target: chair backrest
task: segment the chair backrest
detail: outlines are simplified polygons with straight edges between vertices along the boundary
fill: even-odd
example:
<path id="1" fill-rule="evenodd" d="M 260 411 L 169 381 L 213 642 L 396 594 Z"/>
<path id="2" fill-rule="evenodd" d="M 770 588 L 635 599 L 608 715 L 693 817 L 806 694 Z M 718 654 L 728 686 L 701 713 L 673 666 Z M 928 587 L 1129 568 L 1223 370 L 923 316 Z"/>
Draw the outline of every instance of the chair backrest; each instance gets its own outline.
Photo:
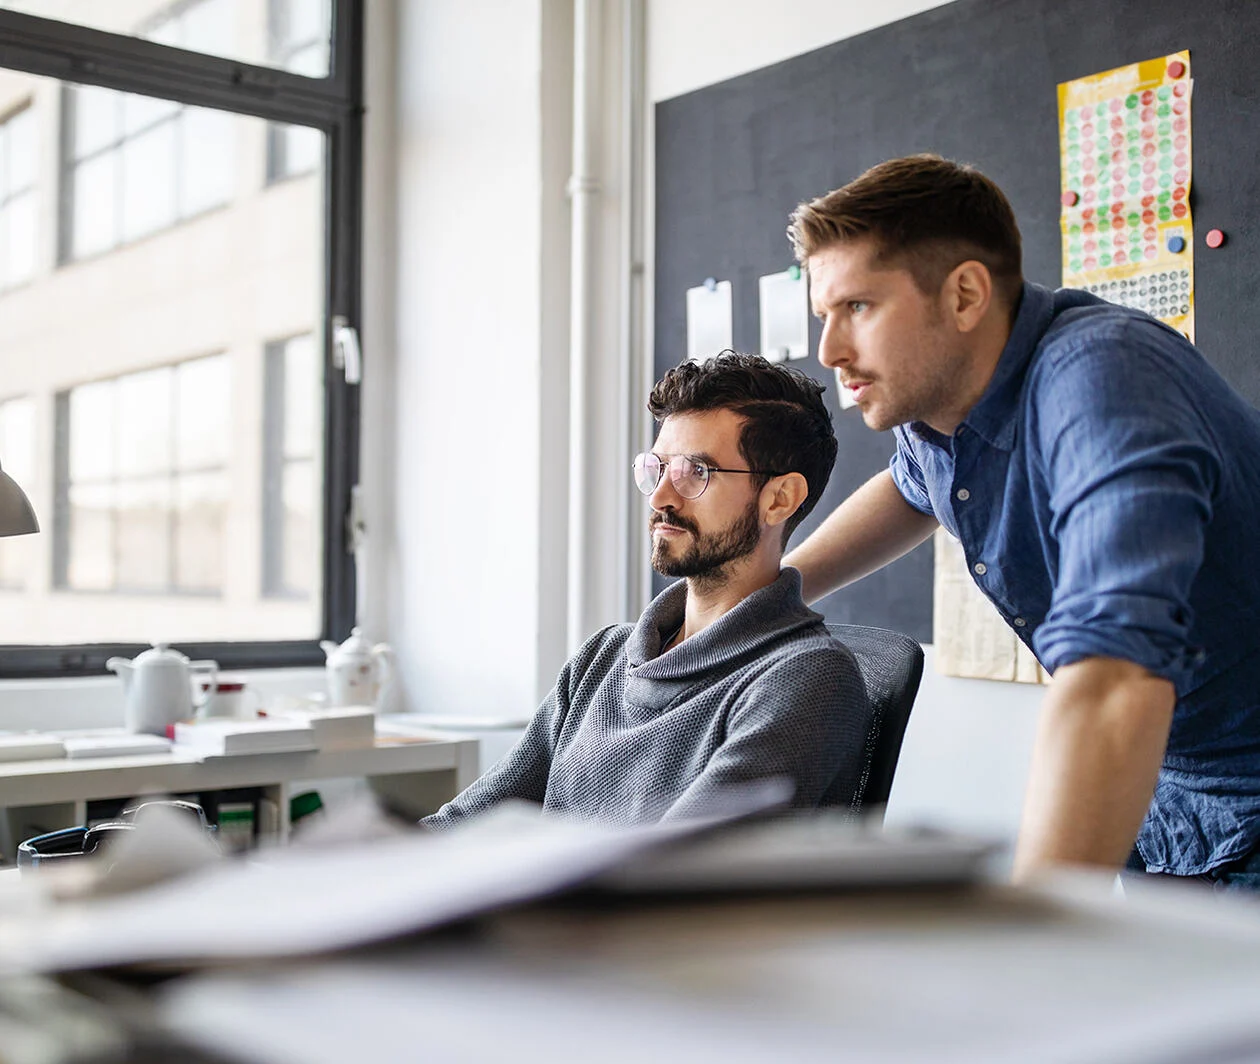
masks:
<path id="1" fill-rule="evenodd" d="M 872 719 L 866 745 L 866 767 L 868 775 L 863 793 L 863 806 L 882 806 L 888 800 L 909 716 L 921 681 L 924 664 L 923 650 L 917 641 L 901 633 L 873 627 L 843 624 L 827 624 L 829 631 L 853 653 L 864 682 L 872 713 Z"/>

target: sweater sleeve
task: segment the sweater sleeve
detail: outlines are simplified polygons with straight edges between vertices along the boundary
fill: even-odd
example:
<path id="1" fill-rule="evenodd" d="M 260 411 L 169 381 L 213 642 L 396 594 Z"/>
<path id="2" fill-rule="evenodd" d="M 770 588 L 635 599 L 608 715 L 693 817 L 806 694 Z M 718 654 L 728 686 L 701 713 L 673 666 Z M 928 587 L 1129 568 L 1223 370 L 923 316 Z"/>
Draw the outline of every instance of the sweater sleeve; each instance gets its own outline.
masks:
<path id="1" fill-rule="evenodd" d="M 794 784 L 793 808 L 813 808 L 825 801 L 856 809 L 860 805 L 865 743 L 870 721 L 870 709 L 861 677 L 850 653 L 839 642 L 815 643 L 776 659 L 742 690 L 730 714 L 725 740 L 711 757 L 700 774 L 667 810 L 663 820 L 687 819 L 717 811 L 726 786 L 768 778 L 783 778 Z"/>
<path id="2" fill-rule="evenodd" d="M 456 797 L 420 822 L 424 827 L 443 830 L 505 801 L 518 800 L 542 804 L 546 798 L 552 761 L 574 697 L 596 656 L 610 645 L 610 639 L 620 628 L 614 625 L 601 630 L 591 637 L 563 667 L 554 686 L 539 707 L 521 738 L 494 766 Z"/>
<path id="3" fill-rule="evenodd" d="M 446 829 L 469 817 L 483 812 L 504 801 L 519 800 L 541 804 L 545 799 L 550 768 L 557 740 L 567 712 L 570 676 L 573 664 L 571 660 L 563 669 L 555 685 L 539 707 L 521 738 L 496 764 L 461 793 L 434 813 L 419 821 L 423 826 L 438 830 Z"/>

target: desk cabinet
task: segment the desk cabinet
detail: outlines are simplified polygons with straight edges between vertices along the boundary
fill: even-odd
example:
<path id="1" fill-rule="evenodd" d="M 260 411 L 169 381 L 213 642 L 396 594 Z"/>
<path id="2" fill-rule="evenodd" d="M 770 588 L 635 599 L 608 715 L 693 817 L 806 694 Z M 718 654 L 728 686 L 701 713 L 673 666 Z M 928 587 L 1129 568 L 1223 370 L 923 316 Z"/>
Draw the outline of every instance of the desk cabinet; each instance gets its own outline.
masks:
<path id="1" fill-rule="evenodd" d="M 18 842 L 40 832 L 85 823 L 88 801 L 155 795 L 197 793 L 257 787 L 275 810 L 274 822 L 264 825 L 279 840 L 287 839 L 289 799 L 295 782 L 363 776 L 390 806 L 417 817 L 432 811 L 471 783 L 477 776 L 478 745 L 475 739 L 435 739 L 427 741 L 383 742 L 367 748 L 198 758 L 182 753 L 73 760 L 61 759 L 0 764 L 0 843 L 6 860 L 11 861 Z"/>

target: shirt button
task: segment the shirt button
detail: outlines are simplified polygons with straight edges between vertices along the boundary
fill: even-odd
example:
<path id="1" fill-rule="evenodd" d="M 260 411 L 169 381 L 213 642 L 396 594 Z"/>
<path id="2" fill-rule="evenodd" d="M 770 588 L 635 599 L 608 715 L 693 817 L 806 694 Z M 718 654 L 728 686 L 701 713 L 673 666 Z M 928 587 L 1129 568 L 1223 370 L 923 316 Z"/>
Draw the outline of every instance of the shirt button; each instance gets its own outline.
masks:
<path id="1" fill-rule="evenodd" d="M 1013 621 L 1014 626 L 1018 628 L 1022 628 L 1026 626 L 1026 620 L 1021 617 L 1016 617 Z"/>
<path id="2" fill-rule="evenodd" d="M 987 567 L 985 563 L 981 562 L 976 562 L 973 567 L 973 572 L 977 575 L 982 576 L 987 573 Z"/>
<path id="3" fill-rule="evenodd" d="M 970 497 L 970 493 L 968 489 L 964 488 L 960 488 L 956 493 L 956 498 L 960 501 L 966 502 Z"/>

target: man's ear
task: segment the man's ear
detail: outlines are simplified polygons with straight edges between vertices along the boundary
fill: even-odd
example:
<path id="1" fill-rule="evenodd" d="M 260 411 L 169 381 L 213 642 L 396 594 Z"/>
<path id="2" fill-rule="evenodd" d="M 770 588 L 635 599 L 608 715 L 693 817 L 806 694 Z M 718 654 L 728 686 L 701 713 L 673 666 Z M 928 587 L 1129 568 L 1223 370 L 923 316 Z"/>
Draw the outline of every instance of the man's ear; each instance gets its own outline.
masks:
<path id="1" fill-rule="evenodd" d="M 801 473 L 793 472 L 772 478 L 762 489 L 760 501 L 761 519 L 764 523 L 772 527 L 779 525 L 789 519 L 805 501 L 808 495 L 808 484 L 805 477 Z"/>
<path id="2" fill-rule="evenodd" d="M 944 287 L 945 308 L 960 333 L 968 333 L 974 330 L 985 317 L 993 300 L 993 284 L 991 272 L 984 264 L 976 260 L 967 260 L 955 267 L 946 280 Z"/>

